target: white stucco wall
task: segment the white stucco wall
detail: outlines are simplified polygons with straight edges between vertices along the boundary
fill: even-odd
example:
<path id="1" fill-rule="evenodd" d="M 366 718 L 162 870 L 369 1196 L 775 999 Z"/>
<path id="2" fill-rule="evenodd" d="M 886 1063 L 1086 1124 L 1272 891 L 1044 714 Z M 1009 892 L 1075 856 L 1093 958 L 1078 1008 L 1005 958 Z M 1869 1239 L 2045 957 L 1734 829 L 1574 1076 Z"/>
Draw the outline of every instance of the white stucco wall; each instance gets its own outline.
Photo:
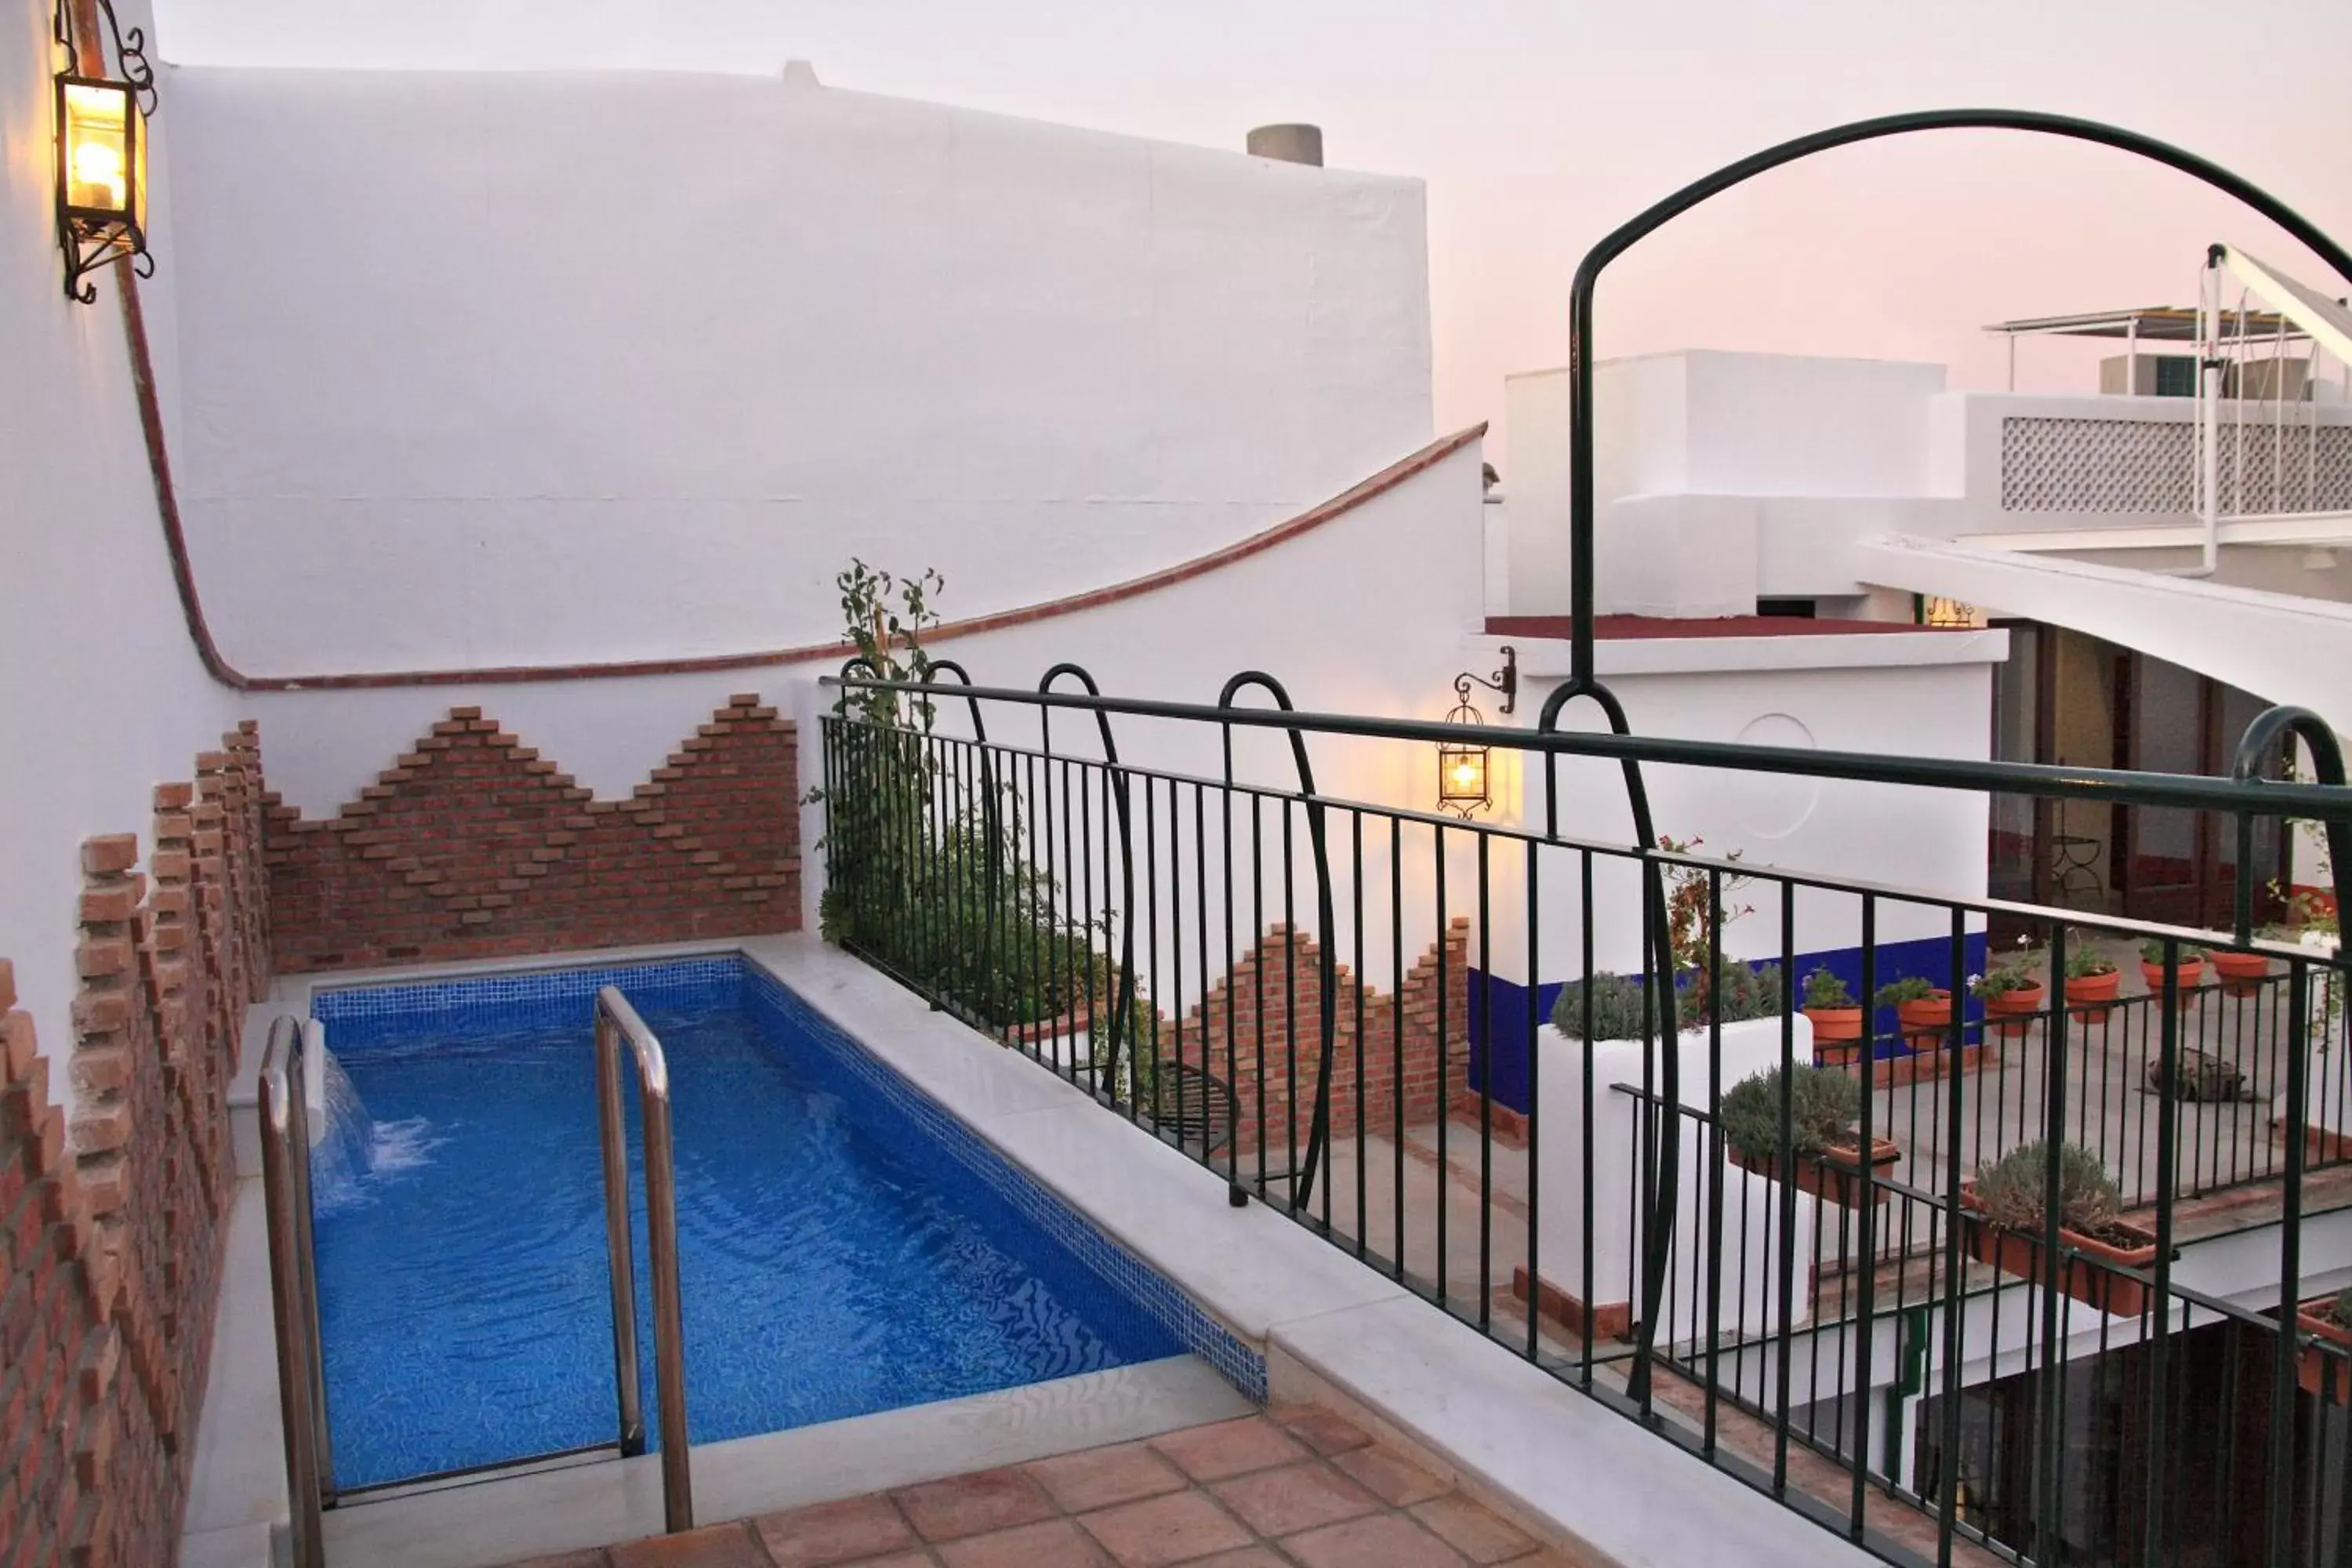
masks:
<path id="1" fill-rule="evenodd" d="M 1046 668 L 1066 659 L 1087 666 L 1108 694 L 1210 703 L 1231 674 L 1253 667 L 1278 676 L 1301 709 L 1438 718 L 1454 699 L 1449 684 L 1479 611 L 1480 452 L 1475 441 L 1329 522 L 1223 569 L 1114 604 L 988 633 L 936 641 L 931 651 L 966 665 L 976 682 L 1032 689 Z M 833 702 L 816 682 L 837 667 L 831 660 L 761 669 L 623 679 L 254 695 L 272 786 L 310 816 L 331 814 L 454 704 L 477 704 L 603 797 L 625 794 L 730 692 L 756 689 L 800 721 L 803 785 L 819 780 L 818 714 Z M 1433 754 L 1423 745 L 1314 739 L 1310 748 L 1319 786 L 1330 796 L 1426 805 Z M 1223 770 L 1216 728 L 1121 718 L 1114 722 L 1123 762 L 1214 779 Z M 1276 736 L 1243 731 L 1234 742 L 1238 778 L 1287 787 L 1294 781 L 1287 751 Z M 1417 857 L 1405 903 L 1409 964 L 1434 937 L 1426 856 Z M 803 813 L 807 918 L 813 927 L 822 882 L 823 808 L 810 805 Z M 1065 755 L 1100 756 L 1091 720 L 1066 712 L 1054 722 L 1055 749 Z M 992 708 L 986 716 L 992 741 L 1034 745 L 1037 729 L 1024 712 Z M 943 699 L 937 724 L 944 735 L 969 732 L 961 703 Z M 1176 988 L 1172 951 L 1162 968 L 1164 1004 L 1196 994 L 1192 979 Z M 1366 926 L 1387 933 L 1384 860 Z M 1312 886 L 1303 837 L 1295 856 L 1302 889 Z M 1268 856 L 1268 876 L 1279 879 L 1279 857 Z"/>
<path id="2" fill-rule="evenodd" d="M 1982 760 L 1990 750 L 1990 668 L 2007 657 L 2006 632 L 1924 632 L 1864 635 L 1605 640 L 1597 647 L 1600 669 L 1639 735 L 1819 750 Z M 1656 831 L 1680 841 L 1703 840 L 1702 856 L 1738 856 L 1749 866 L 1966 899 L 1984 896 L 1988 801 L 1980 794 L 1654 764 L 1643 770 Z M 1594 759 L 1564 758 L 1558 763 L 1560 835 L 1613 847 L 1633 842 L 1633 825 L 1619 765 Z M 1580 975 L 1584 916 L 1577 855 L 1546 848 L 1538 863 L 1539 981 Z M 1634 861 L 1596 858 L 1592 921 L 1595 967 L 1624 973 L 1641 969 L 1640 893 Z M 1527 980 L 1525 869 L 1519 856 L 1499 857 L 1491 876 L 1493 970 L 1511 981 Z M 1803 893 L 1795 910 L 1794 951 L 1801 953 L 1860 946 L 1860 900 L 1849 894 Z M 1758 882 L 1736 899 L 1754 912 L 1727 927 L 1727 947 L 1735 956 L 1761 960 L 1780 952 L 1780 900 L 1773 887 Z M 1515 638 L 1522 667 L 1520 721 L 1529 726 L 1568 670 L 1568 644 Z M 1875 914 L 1880 944 L 1946 934 L 1949 914 L 1933 906 L 1885 900 Z M 1538 763 L 1514 779 L 1504 820 L 1544 826 L 1545 782 Z M 1562 710 L 1562 729 L 1605 731 L 1598 708 L 1575 701 Z"/>
<path id="3" fill-rule="evenodd" d="M 683 655 L 807 644 L 837 627 L 832 574 L 852 557 L 943 571 L 964 614 L 1019 605 L 1187 558 L 1297 512 L 1425 443 L 1433 434 L 1423 195 L 1419 181 L 1289 164 L 762 78 L 644 73 L 369 73 L 204 68 L 171 72 L 182 222 L 180 488 L 214 618 L 230 658 L 257 674 L 438 668 Z"/>
<path id="4" fill-rule="evenodd" d="M 93 835 L 147 829 L 155 783 L 191 778 L 194 755 L 213 748 L 241 710 L 204 675 L 191 648 L 169 574 L 141 430 L 113 277 L 103 277 L 93 306 L 68 302 L 54 235 L 51 8 L 46 0 L 16 0 L 0 7 L 0 959 L 13 959 L 19 994 L 54 1065 L 68 1047 L 81 841 Z M 160 153 L 173 129 L 168 106 L 151 125 Z M 125 26 L 146 24 L 146 5 L 119 6 Z M 69 1098 L 62 1071 L 52 1070 L 52 1095 Z"/>
<path id="5" fill-rule="evenodd" d="M 1934 416 L 1946 372 L 1938 365 L 1692 350 L 1605 362 L 1595 366 L 1594 424 L 1599 604 L 1602 613 L 1719 616 L 1753 613 L 1757 552 L 1752 543 L 1725 534 L 1722 522 L 1754 531 L 1717 502 L 1752 502 L 1769 498 L 1874 499 L 1929 495 L 1941 453 Z M 1515 615 L 1560 614 L 1568 608 L 1570 375 L 1556 368 L 1509 377 L 1505 395 L 1513 467 L 1508 487 L 1509 602 Z M 1728 544 L 1733 572 L 1723 576 Z"/>

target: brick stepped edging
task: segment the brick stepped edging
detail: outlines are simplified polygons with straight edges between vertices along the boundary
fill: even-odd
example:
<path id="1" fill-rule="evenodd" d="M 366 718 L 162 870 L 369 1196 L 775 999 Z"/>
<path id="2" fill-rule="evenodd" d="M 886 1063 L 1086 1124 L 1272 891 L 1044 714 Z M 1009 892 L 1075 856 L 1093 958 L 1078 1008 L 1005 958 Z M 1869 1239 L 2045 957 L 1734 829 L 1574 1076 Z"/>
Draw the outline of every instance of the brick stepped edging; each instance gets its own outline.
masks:
<path id="1" fill-rule="evenodd" d="M 1394 1132 L 1401 1096 L 1408 1125 L 1437 1116 L 1441 1081 L 1450 1100 L 1462 1094 L 1468 1051 L 1467 918 L 1456 916 L 1412 967 L 1396 996 L 1360 984 L 1346 964 L 1336 964 L 1336 1025 L 1330 1093 L 1330 1128 L 1335 1138 L 1357 1131 L 1358 1018 L 1360 1003 L 1363 1115 L 1366 1132 Z M 1312 1118 L 1322 990 L 1318 943 L 1308 932 L 1278 923 L 1187 1015 L 1181 1054 L 1196 1066 L 1205 1047 L 1210 1072 L 1225 1078 L 1230 1047 L 1239 1145 L 1253 1149 L 1258 1137 L 1261 1065 L 1265 1089 L 1263 1118 L 1268 1147 L 1283 1147 L 1292 1136 L 1303 1144 Z M 1403 1073 L 1398 1077 L 1400 999 Z M 1440 1041 L 1441 987 L 1444 1005 L 1444 1041 Z M 1172 1040 L 1174 1031 L 1162 1025 L 1162 1040 Z"/>
<path id="2" fill-rule="evenodd" d="M 154 791 L 153 850 L 142 873 L 136 835 L 102 836 L 85 842 L 71 1047 L 60 1059 L 78 1093 L 71 1121 L 49 1101 L 50 1060 L 40 1053 L 30 1016 L 17 1009 L 10 966 L 0 961 L 0 1538 L 8 1568 L 122 1568 L 173 1561 L 191 1472 L 234 1174 L 226 1100 L 247 1005 L 268 985 L 258 845 L 259 752 L 250 723 L 198 761 L 196 783 L 164 784 Z"/>
<path id="3" fill-rule="evenodd" d="M 273 795 L 265 797 L 265 834 L 276 964 L 282 971 L 517 955 L 541 952 L 796 931 L 801 921 L 795 729 L 753 694 L 737 694 L 627 797 L 602 801 L 475 707 L 457 707 L 333 817 L 310 821 Z"/>

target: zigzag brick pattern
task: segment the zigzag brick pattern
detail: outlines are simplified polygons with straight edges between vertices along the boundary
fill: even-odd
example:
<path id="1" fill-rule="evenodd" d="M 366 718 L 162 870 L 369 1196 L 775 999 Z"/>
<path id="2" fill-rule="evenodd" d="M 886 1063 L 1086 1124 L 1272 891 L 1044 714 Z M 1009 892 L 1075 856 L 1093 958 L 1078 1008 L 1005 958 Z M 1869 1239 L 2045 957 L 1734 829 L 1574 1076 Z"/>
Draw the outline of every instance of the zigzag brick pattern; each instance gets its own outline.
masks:
<path id="1" fill-rule="evenodd" d="M 1322 985 L 1319 948 L 1311 933 L 1277 924 L 1187 1015 L 1180 1048 L 1169 1026 L 1160 1025 L 1163 1057 L 1177 1053 L 1197 1067 L 1205 1048 L 1209 1072 L 1223 1079 L 1229 1072 L 1237 1100 L 1237 1145 L 1245 1152 L 1257 1147 L 1261 1124 L 1269 1152 L 1307 1142 L 1319 1053 Z M 1462 1103 L 1468 1042 L 1467 919 L 1457 916 L 1410 970 L 1398 994 L 1385 994 L 1360 983 L 1345 964 L 1335 965 L 1336 1028 L 1330 1097 L 1331 1135 L 1350 1137 L 1359 1126 L 1359 1063 L 1360 1058 L 1362 1125 L 1372 1133 L 1391 1131 L 1401 1107 L 1407 1125 L 1430 1121 L 1438 1115 L 1442 1084 L 1449 1110 Z"/>
<path id="2" fill-rule="evenodd" d="M 625 799 L 601 801 L 475 707 L 458 707 L 332 818 L 310 821 L 272 795 L 263 810 L 275 965 L 284 971 L 478 958 L 797 930 L 801 905 L 794 728 L 752 694 L 738 694 Z"/>

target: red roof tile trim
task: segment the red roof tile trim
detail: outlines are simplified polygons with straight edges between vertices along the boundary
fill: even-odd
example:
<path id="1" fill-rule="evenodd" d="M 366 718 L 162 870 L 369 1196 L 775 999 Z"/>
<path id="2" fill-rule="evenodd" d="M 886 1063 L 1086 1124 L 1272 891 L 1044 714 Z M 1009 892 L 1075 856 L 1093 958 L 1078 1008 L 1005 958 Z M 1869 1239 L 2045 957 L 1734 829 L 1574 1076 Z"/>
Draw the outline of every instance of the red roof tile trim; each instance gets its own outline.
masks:
<path id="1" fill-rule="evenodd" d="M 1889 634 L 1949 630 L 1907 623 L 1763 616 L 1688 618 L 1623 615 L 1597 616 L 1593 630 L 1597 640 L 1700 638 Z M 1489 616 L 1486 622 L 1486 635 L 1566 640 L 1572 636 L 1572 618 L 1559 616 Z"/>
<path id="2" fill-rule="evenodd" d="M 319 690 L 555 681 L 723 671 L 848 658 L 855 648 L 840 641 L 733 654 L 649 660 L 294 676 L 256 676 L 236 669 L 222 655 L 206 623 L 178 512 L 137 286 L 127 266 L 116 268 L 134 382 L 163 532 L 189 634 L 206 669 L 217 682 L 238 690 Z M 942 624 L 926 639 L 934 643 L 1069 615 L 1149 594 L 1236 563 L 1312 531 L 1395 488 L 1482 438 L 1487 426 L 1483 423 L 1437 440 L 1305 512 L 1216 551 L 1119 584 L 1027 605 Z"/>

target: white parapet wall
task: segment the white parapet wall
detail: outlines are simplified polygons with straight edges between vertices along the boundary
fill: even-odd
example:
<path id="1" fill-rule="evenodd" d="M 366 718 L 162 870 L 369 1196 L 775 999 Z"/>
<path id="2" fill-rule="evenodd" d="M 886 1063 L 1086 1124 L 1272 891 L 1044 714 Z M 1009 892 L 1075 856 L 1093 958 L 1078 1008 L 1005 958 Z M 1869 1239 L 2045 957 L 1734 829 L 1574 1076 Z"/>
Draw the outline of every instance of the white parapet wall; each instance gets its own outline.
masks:
<path id="1" fill-rule="evenodd" d="M 855 555 L 906 574 L 938 567 L 966 615 L 1097 587 L 1224 545 L 1318 502 L 1433 436 L 1423 189 L 1417 180 L 1281 163 L 845 90 L 796 78 L 637 72 L 461 74 L 185 68 L 169 80 L 178 216 L 165 274 L 180 308 L 163 377 L 183 505 L 215 627 L 231 659 L 256 674 L 468 668 L 722 653 L 830 640 L 839 625 L 833 574 Z"/>

